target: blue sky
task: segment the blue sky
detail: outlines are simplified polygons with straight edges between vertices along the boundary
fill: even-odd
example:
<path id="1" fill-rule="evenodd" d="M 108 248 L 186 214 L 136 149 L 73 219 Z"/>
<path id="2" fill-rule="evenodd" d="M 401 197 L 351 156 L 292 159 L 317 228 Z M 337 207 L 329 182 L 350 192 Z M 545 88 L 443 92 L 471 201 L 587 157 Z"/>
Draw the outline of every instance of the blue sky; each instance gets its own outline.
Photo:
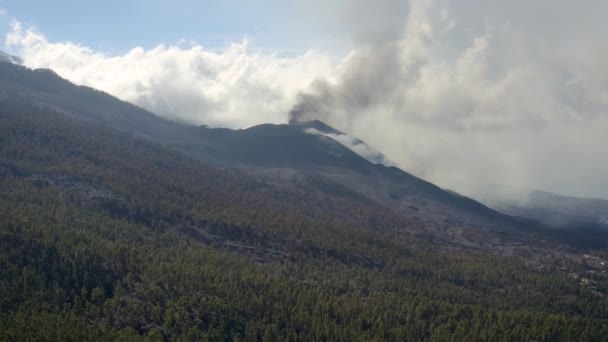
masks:
<path id="1" fill-rule="evenodd" d="M 216 0 L 196 1 L 192 0 L 166 1 L 155 0 L 151 1 L 137 0 L 76 1 L 60 0 L 54 1 L 2 0 L 0 4 L 5 13 L 0 17 L 0 34 L 5 35 L 13 18 L 18 20 L 28 27 L 34 27 L 41 32 L 51 41 L 70 41 L 112 54 L 124 53 L 137 45 L 147 49 L 162 44 L 176 44 L 182 40 L 195 42 L 211 49 L 224 47 L 227 43 L 242 41 L 245 37 L 257 48 L 288 54 L 297 53 L 310 48 L 321 48 L 327 44 L 331 35 L 307 28 L 302 19 L 311 15 L 301 1 L 285 0 L 251 0 L 247 1 L 227 0 Z"/>

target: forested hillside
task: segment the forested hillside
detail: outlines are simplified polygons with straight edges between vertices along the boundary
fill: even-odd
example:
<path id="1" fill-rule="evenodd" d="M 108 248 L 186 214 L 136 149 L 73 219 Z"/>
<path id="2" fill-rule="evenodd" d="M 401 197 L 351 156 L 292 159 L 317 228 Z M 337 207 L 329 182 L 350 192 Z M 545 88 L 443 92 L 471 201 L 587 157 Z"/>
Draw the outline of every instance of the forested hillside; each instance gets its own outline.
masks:
<path id="1" fill-rule="evenodd" d="M 608 248 L 608 230 L 578 225 L 564 229 L 553 229 L 536 222 L 506 215 L 490 209 L 474 200 L 440 188 L 400 169 L 372 163 L 332 138 L 308 133 L 312 130 L 335 134 L 343 134 L 319 121 L 303 122 L 287 125 L 264 124 L 242 130 L 189 126 L 164 119 L 133 105 L 91 88 L 74 85 L 50 70 L 32 69 L 7 63 L 0 63 L 0 99 L 11 103 L 20 102 L 49 109 L 77 121 L 84 121 L 99 127 L 111 128 L 182 153 L 209 164 L 254 173 L 257 183 L 281 185 L 289 191 L 296 187 L 310 188 L 334 195 L 339 194 L 343 200 L 373 202 L 412 221 L 420 222 L 426 229 L 423 233 L 435 243 L 487 249 L 503 248 L 515 244 L 537 244 L 543 240 L 555 241 L 578 248 L 583 247 Z"/>
<path id="2" fill-rule="evenodd" d="M 608 290 L 599 271 L 590 279 L 595 287 L 582 286 L 572 273 L 582 274 L 584 265 L 566 257 L 543 262 L 542 267 L 526 261 L 527 246 L 517 249 L 515 258 L 486 251 L 434 244 L 426 237 L 425 227 L 374 202 L 339 191 L 323 191 L 300 182 L 277 184 L 239 170 L 213 167 L 134 136 L 79 120 L 20 99 L 3 99 L 0 110 L 0 340 L 248 340 L 362 340 L 604 340 L 608 334 Z"/>

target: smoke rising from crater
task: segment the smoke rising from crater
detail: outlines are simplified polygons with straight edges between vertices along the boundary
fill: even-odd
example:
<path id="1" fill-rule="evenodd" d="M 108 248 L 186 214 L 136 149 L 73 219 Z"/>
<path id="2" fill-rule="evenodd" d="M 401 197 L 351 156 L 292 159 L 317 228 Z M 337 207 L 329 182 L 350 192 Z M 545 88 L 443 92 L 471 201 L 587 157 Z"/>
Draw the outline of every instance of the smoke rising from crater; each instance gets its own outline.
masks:
<path id="1" fill-rule="evenodd" d="M 364 140 L 413 173 L 448 188 L 479 197 L 501 195 L 521 189 L 542 188 L 573 195 L 608 197 L 608 178 L 601 170 L 608 170 L 608 155 L 602 152 L 608 125 L 608 99 L 607 44 L 596 34 L 608 29 L 598 14 L 608 9 L 605 4 L 583 5 L 565 1 L 539 1 L 532 4 L 517 1 L 507 4 L 497 1 L 452 1 L 411 0 L 408 7 L 407 17 L 396 39 L 373 41 L 359 47 L 341 62 L 332 79 L 317 79 L 307 90 L 300 93 L 290 113 L 290 121 L 318 119 Z"/>

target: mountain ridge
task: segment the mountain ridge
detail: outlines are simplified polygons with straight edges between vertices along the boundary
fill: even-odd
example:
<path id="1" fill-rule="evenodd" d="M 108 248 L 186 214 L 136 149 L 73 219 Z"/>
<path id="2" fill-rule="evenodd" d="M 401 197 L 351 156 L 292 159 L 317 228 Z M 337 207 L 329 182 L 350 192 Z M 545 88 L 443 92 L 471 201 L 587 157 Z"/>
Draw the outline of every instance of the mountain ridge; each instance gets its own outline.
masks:
<path id="1" fill-rule="evenodd" d="M 493 203 L 488 203 L 490 206 L 511 214 L 533 218 L 552 226 L 558 227 L 564 227 L 569 225 L 590 226 L 596 226 L 600 228 L 608 229 L 608 200 L 596 198 L 589 198 L 565 196 L 542 190 L 533 190 L 524 200 L 516 201 L 496 201 Z"/>
<path id="2" fill-rule="evenodd" d="M 371 162 L 334 139 L 308 133 L 307 129 L 314 128 L 326 133 L 339 134 L 343 133 L 319 121 L 278 125 L 264 124 L 238 130 L 190 126 L 169 121 L 133 105 L 91 88 L 74 85 L 48 70 L 31 70 L 25 67 L 3 63 L 0 67 L 0 98 L 20 97 L 24 100 L 57 110 L 73 118 L 88 120 L 141 137 L 187 154 L 199 160 L 216 165 L 241 168 L 259 174 L 273 174 L 278 169 L 283 169 L 331 182 L 352 192 L 371 199 L 404 216 L 413 218 L 434 229 L 432 235 L 439 240 L 461 240 L 466 245 L 490 246 L 505 238 L 519 240 L 541 235 L 554 238 L 554 233 L 536 221 L 511 216 L 493 210 L 473 199 L 452 193 L 414 176 L 399 168 Z M 587 243 L 604 244 L 604 240 L 586 239 L 580 231 L 576 234 Z M 568 231 L 565 238 L 560 232 L 558 239 L 568 241 L 573 231 Z M 283 176 L 278 178 L 289 184 Z"/>
<path id="3" fill-rule="evenodd" d="M 21 65 L 23 64 L 23 60 L 20 57 L 11 55 L 3 51 L 0 51 L 0 62 L 5 62 L 13 64 Z"/>

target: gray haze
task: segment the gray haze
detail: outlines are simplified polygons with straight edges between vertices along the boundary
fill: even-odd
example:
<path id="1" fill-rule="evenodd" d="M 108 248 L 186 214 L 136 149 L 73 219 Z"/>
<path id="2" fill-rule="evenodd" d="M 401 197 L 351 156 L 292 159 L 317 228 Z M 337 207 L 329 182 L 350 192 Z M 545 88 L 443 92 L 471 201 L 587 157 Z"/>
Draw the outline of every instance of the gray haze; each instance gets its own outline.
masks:
<path id="1" fill-rule="evenodd" d="M 542 188 L 573 195 L 608 197 L 608 155 L 604 150 L 608 125 L 608 44 L 601 32 L 608 32 L 603 15 L 608 12 L 608 4 L 596 2 L 546 1 L 525 2 L 479 1 L 423 1 L 411 1 L 405 24 L 398 28 L 387 25 L 397 31 L 382 36 L 399 38 L 370 41 L 367 36 L 361 37 L 367 44 L 358 48 L 340 66 L 338 76 L 331 80 L 318 79 L 307 91 L 301 93 L 290 113 L 290 120 L 320 119 L 370 143 L 411 172 L 446 187 L 472 195 L 519 195 L 519 189 Z M 361 10 L 349 8 L 348 12 L 372 14 L 367 5 L 361 3 Z M 375 14 L 391 12 L 379 9 Z M 392 23 L 393 14 L 386 21 Z"/>

